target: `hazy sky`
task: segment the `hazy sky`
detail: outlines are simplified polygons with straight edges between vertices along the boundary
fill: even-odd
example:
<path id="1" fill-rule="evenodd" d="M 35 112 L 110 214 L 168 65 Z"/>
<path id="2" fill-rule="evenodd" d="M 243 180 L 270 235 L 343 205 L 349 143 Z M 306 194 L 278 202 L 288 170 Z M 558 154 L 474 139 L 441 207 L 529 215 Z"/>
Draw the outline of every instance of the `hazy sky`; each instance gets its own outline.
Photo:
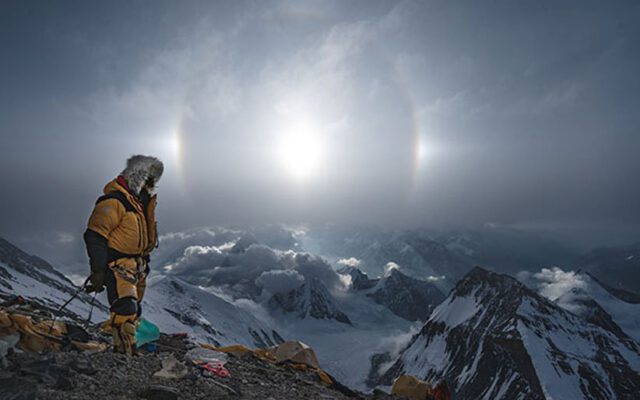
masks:
<path id="1" fill-rule="evenodd" d="M 52 2 L 0 1 L 0 172 L 3 183 L 0 234 L 13 242 L 81 247 L 80 238 L 91 208 L 106 182 L 117 175 L 129 154 L 155 154 L 165 162 L 167 172 L 160 183 L 158 217 L 162 232 L 214 224 L 346 221 L 395 225 L 471 225 L 489 222 L 519 226 L 630 229 L 640 225 L 640 2 L 448 1 L 262 1 L 246 2 L 78 1 Z"/>

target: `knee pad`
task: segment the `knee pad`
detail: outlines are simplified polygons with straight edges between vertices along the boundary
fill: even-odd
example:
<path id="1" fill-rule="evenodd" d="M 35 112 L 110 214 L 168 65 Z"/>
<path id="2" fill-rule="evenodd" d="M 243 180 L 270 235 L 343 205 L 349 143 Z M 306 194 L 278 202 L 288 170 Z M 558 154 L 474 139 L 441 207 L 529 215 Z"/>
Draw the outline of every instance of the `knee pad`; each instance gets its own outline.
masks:
<path id="1" fill-rule="evenodd" d="M 138 304 L 136 299 L 132 297 L 123 297 L 125 298 L 120 298 L 113 302 L 110 309 L 114 313 L 120 315 L 126 316 L 133 315 L 138 315 Z"/>

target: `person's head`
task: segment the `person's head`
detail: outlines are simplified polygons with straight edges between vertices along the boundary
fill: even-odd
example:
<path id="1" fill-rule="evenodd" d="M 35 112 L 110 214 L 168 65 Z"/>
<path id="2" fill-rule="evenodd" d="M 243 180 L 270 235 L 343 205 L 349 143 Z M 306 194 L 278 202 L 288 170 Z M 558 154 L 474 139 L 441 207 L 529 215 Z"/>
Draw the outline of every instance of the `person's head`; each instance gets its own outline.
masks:
<path id="1" fill-rule="evenodd" d="M 153 194 L 164 169 L 163 163 L 155 157 L 142 155 L 135 155 L 130 157 L 127 161 L 126 167 L 121 174 L 125 179 L 130 189 L 139 195 L 144 188 L 149 194 Z"/>

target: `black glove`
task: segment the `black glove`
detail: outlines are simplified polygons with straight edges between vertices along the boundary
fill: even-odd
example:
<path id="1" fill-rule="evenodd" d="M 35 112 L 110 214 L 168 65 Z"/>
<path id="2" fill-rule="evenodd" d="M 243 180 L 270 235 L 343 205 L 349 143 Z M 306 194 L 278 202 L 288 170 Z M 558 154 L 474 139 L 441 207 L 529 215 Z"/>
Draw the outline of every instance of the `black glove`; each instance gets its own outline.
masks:
<path id="1" fill-rule="evenodd" d="M 99 293 L 103 291 L 105 286 L 104 282 L 105 274 L 103 270 L 99 271 L 94 271 L 89 278 L 89 281 L 84 290 L 88 293 L 94 292 Z"/>

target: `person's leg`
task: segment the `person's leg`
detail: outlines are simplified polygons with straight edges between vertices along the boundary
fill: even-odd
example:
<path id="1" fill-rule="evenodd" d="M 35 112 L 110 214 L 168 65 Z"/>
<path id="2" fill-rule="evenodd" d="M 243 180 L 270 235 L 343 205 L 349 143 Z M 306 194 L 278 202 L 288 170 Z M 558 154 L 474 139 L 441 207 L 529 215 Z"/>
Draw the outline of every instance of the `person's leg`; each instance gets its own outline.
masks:
<path id="1" fill-rule="evenodd" d="M 106 278 L 107 295 L 111 307 L 110 324 L 113 337 L 114 352 L 124 353 L 130 355 L 135 352 L 135 338 L 136 324 L 138 317 L 138 308 L 137 289 L 136 282 L 127 274 L 117 270 L 109 269 Z"/>

